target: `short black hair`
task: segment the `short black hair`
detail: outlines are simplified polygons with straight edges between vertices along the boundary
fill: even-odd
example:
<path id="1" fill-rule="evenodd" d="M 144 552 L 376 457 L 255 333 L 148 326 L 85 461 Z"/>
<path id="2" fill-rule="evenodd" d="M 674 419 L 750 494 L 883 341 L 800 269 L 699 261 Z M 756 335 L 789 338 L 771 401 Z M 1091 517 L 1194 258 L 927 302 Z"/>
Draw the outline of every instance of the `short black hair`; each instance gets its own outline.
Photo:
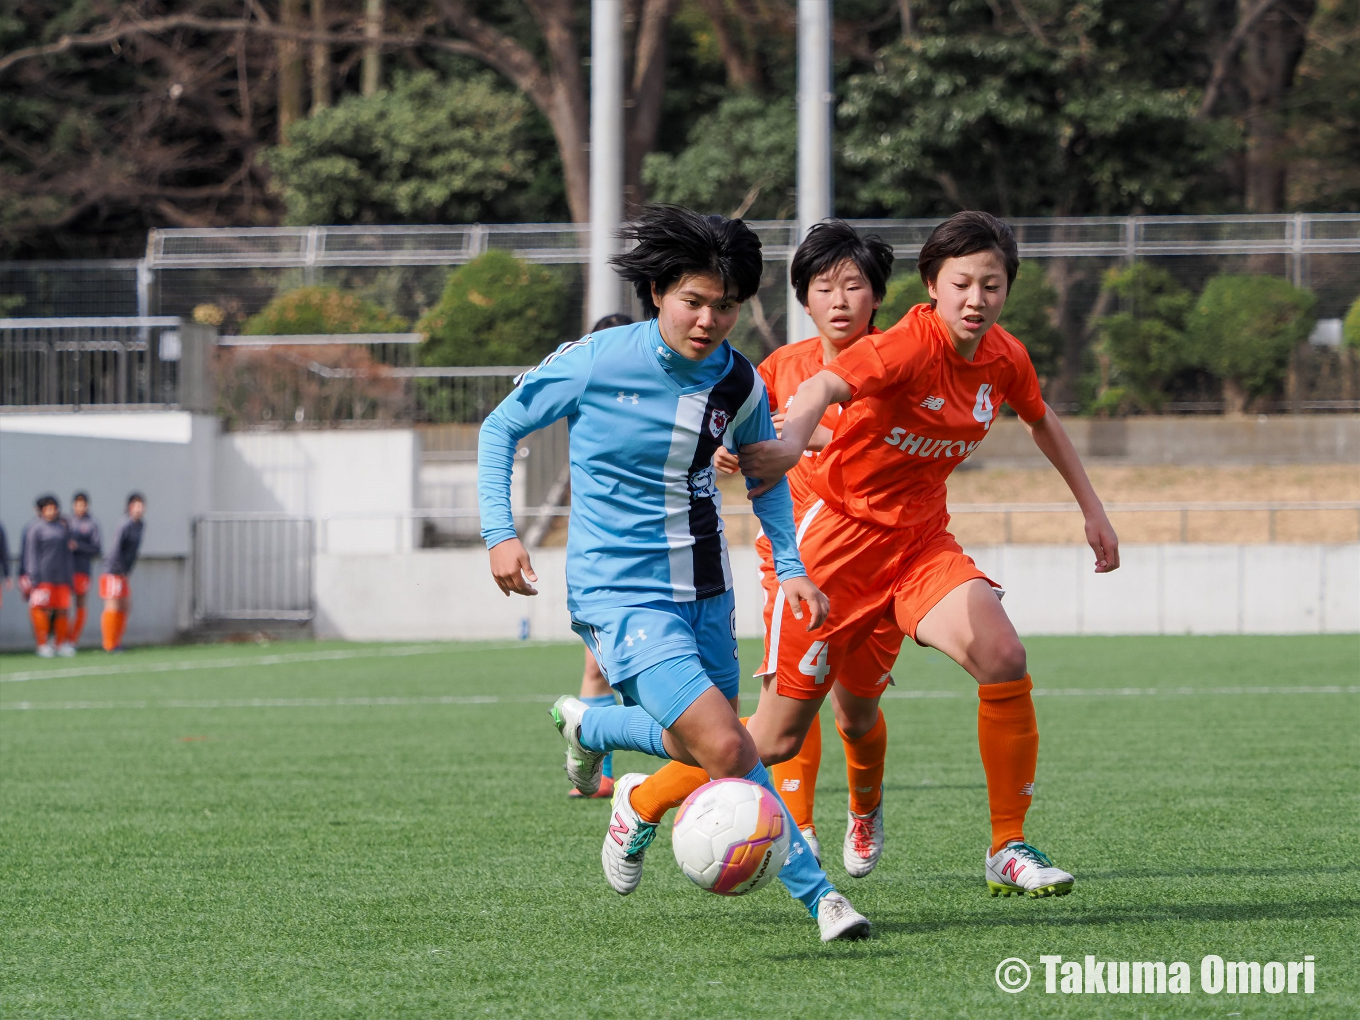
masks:
<path id="1" fill-rule="evenodd" d="M 630 316 L 624 313 L 612 313 L 601 318 L 593 324 L 590 330 L 591 334 L 602 330 L 632 324 L 634 321 Z"/>
<path id="2" fill-rule="evenodd" d="M 87 492 L 82 490 L 75 493 L 72 498 L 72 502 L 81 501 L 90 502 L 90 500 Z"/>
<path id="3" fill-rule="evenodd" d="M 679 206 L 658 205 L 645 208 L 639 218 L 620 231 L 620 238 L 638 242 L 631 250 L 609 260 L 622 277 L 634 286 L 648 317 L 657 317 L 659 310 L 650 296 L 652 283 L 663 294 L 682 277 L 692 274 L 717 275 L 723 282 L 727 295 L 740 303 L 757 293 L 763 269 L 762 245 L 758 237 L 742 220 L 701 214 Z"/>
<path id="4" fill-rule="evenodd" d="M 47 506 L 53 506 L 60 507 L 59 502 L 55 496 L 50 494 L 46 494 L 39 497 L 36 501 L 36 506 L 40 512 Z"/>
<path id="5" fill-rule="evenodd" d="M 1009 226 L 997 217 L 983 211 L 964 211 L 955 214 L 935 227 L 922 248 L 918 257 L 918 267 L 922 280 L 928 285 L 934 284 L 941 266 L 945 260 L 993 250 L 1001 256 L 1007 273 L 1008 289 L 1013 285 L 1019 266 L 1018 246 L 1013 232 Z"/>
<path id="6" fill-rule="evenodd" d="M 133 502 L 141 502 L 145 505 L 145 497 L 139 492 L 134 491 L 127 496 L 126 506 L 130 507 Z"/>
<path id="7" fill-rule="evenodd" d="M 837 218 L 813 225 L 793 256 L 790 265 L 790 277 L 799 303 L 806 305 L 808 289 L 812 280 L 846 261 L 853 262 L 869 283 L 875 298 L 881 301 L 885 297 L 888 278 L 891 274 L 894 258 L 893 247 L 876 234 L 861 235 L 849 224 Z"/>

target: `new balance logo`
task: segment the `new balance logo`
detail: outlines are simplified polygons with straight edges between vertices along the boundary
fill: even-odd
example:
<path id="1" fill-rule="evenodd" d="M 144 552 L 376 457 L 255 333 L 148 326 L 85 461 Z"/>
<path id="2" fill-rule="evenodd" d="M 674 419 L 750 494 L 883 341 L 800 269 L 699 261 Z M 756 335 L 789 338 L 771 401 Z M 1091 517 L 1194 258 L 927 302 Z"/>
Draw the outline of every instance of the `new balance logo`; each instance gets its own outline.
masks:
<path id="1" fill-rule="evenodd" d="M 617 402 L 623 403 L 626 400 L 631 400 L 632 405 L 637 405 L 639 402 L 639 394 L 636 392 L 629 394 L 619 390 L 616 398 Z"/>
<path id="2" fill-rule="evenodd" d="M 921 402 L 920 406 L 933 411 L 939 411 L 945 406 L 945 399 L 934 396 L 929 396 Z"/>
<path id="3" fill-rule="evenodd" d="M 620 814 L 616 812 L 607 832 L 607 836 L 612 839 L 620 846 L 624 845 L 623 835 L 627 833 L 628 829 L 627 825 L 622 819 Z"/>
<path id="4" fill-rule="evenodd" d="M 1006 861 L 1001 871 L 1002 877 L 1007 877 L 1018 884 L 1019 878 L 1027 866 L 1020 864 L 1018 858 L 1012 857 Z"/>
<path id="5" fill-rule="evenodd" d="M 1029 782 L 1022 785 L 1020 792 L 1020 795 L 1025 796 L 1033 796 L 1034 790 L 1034 782 Z"/>
<path id="6" fill-rule="evenodd" d="M 781 792 L 795 792 L 801 787 L 801 780 L 797 779 L 786 779 L 781 781 L 780 788 Z"/>

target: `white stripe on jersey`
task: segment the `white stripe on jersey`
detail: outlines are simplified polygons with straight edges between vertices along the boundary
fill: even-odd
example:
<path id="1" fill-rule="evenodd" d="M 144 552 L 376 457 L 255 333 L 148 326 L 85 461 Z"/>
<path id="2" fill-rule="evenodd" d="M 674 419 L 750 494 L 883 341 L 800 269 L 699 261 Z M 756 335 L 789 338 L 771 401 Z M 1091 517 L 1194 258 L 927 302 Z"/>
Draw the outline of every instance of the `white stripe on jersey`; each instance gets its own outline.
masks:
<path id="1" fill-rule="evenodd" d="M 765 674 L 754 674 L 759 677 L 777 674 L 779 645 L 783 609 L 785 604 L 785 596 L 781 584 L 778 588 L 772 613 Z M 819 510 L 824 506 L 824 500 L 818 499 L 809 509 L 800 523 L 796 535 L 796 545 L 800 546 L 805 534 Z"/>
<path id="2" fill-rule="evenodd" d="M 712 387 L 697 393 L 683 395 L 678 398 L 669 451 L 663 470 L 665 529 L 669 548 L 670 582 L 674 601 L 694 601 L 696 597 L 693 557 L 694 538 L 691 532 L 689 519 L 691 500 L 689 476 L 699 440 L 704 415 Z"/>

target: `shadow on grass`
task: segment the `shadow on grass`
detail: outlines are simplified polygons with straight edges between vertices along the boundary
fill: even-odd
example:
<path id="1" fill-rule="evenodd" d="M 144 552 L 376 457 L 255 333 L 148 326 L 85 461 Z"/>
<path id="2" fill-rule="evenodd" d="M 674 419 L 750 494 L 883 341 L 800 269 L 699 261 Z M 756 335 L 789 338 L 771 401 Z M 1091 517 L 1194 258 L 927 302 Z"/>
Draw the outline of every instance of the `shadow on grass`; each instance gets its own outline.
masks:
<path id="1" fill-rule="evenodd" d="M 1016 916 L 972 916 L 934 920 L 902 920 L 884 919 L 881 913 L 874 920 L 875 931 L 881 934 L 927 934 L 968 929 L 1044 927 L 1049 928 L 1088 927 L 1175 922 L 1231 922 L 1277 920 L 1312 920 L 1360 915 L 1360 900 L 1328 900 L 1290 903 L 1248 903 L 1163 905 L 1145 908 L 1105 909 L 1087 914 L 1032 913 Z"/>

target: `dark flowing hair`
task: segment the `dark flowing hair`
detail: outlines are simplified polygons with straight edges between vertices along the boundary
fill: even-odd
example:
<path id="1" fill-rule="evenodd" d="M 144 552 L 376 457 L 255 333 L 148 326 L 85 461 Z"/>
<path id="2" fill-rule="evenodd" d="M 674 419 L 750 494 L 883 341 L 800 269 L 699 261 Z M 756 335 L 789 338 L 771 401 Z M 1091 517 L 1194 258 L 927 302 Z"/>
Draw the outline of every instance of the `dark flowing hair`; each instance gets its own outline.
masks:
<path id="1" fill-rule="evenodd" d="M 637 242 L 630 251 L 611 258 L 610 262 L 625 280 L 634 285 L 643 308 L 649 317 L 657 317 L 659 310 L 652 299 L 651 286 L 655 283 L 658 294 L 663 294 L 684 276 L 694 274 L 712 275 L 722 279 L 727 295 L 740 303 L 756 294 L 764 268 L 760 239 L 742 220 L 702 214 L 678 206 L 659 205 L 647 207 L 637 219 L 620 232 L 620 238 Z"/>
<path id="2" fill-rule="evenodd" d="M 886 293 L 887 281 L 892 271 L 894 255 L 892 246 L 876 234 L 861 235 L 849 224 L 837 218 L 813 225 L 796 251 L 790 265 L 790 278 L 800 304 L 807 304 L 808 289 L 812 280 L 846 261 L 853 262 L 869 283 L 875 298 L 881 301 Z"/>
<path id="3" fill-rule="evenodd" d="M 1015 280 L 1019 264 L 1018 246 L 1014 234 L 1008 225 L 993 215 L 980 211 L 965 211 L 954 214 L 934 228 L 918 255 L 918 267 L 922 280 L 928 285 L 934 284 L 943 261 L 952 258 L 959 258 L 985 251 L 996 251 L 1004 263 L 1008 281 L 1008 290 Z"/>

